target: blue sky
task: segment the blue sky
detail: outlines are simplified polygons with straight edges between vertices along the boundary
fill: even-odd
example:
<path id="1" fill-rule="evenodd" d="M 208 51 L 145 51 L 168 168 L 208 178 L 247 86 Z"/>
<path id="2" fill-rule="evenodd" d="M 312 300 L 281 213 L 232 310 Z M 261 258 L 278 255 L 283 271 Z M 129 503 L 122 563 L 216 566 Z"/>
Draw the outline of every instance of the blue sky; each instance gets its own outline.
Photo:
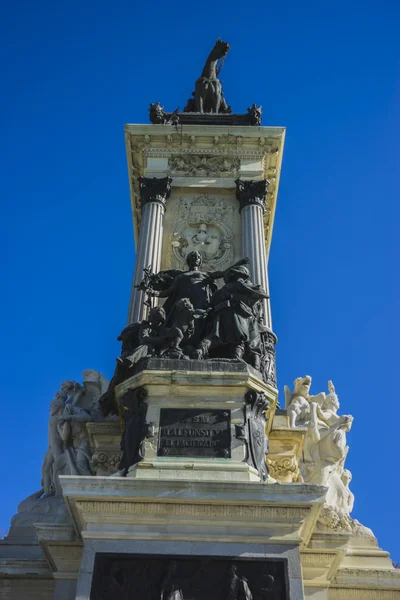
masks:
<path id="1" fill-rule="evenodd" d="M 326 388 L 327 379 L 334 379 L 343 412 L 355 415 L 346 466 L 353 472 L 352 490 L 357 498 L 353 516 L 374 530 L 381 546 L 400 562 L 398 507 L 398 404 L 399 370 L 395 366 L 400 334 L 398 300 L 399 219 L 398 182 L 399 87 L 398 32 L 400 9 L 396 0 L 337 2 L 217 3 L 206 0 L 190 9 L 188 3 L 76 1 L 56 2 L 3 1 L 1 11 L 2 93 L 0 97 L 2 222 L 1 251 L 3 292 L 0 297 L 3 336 L 1 348 L 3 492 L 1 496 L 0 528 L 4 534 L 19 501 L 40 487 L 40 466 L 45 452 L 49 403 L 63 378 L 80 380 L 83 369 L 95 368 L 110 376 L 119 350 L 116 338 L 125 323 L 134 261 L 133 237 L 123 131 L 124 123 L 148 123 L 148 103 L 159 100 L 170 110 L 184 105 L 217 36 L 232 44 L 222 74 L 226 99 L 238 113 L 254 102 L 263 105 L 263 125 L 288 127 L 270 262 L 270 274 L 274 329 L 278 336 L 278 377 L 282 402 L 284 386 L 300 375 L 312 374 L 314 393 Z"/>

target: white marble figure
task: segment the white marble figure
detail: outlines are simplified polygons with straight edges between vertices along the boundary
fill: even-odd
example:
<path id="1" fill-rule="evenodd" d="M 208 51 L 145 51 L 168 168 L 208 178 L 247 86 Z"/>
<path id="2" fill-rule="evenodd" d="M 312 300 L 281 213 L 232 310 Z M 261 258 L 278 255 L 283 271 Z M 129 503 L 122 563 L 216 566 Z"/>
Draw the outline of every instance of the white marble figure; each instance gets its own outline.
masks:
<path id="1" fill-rule="evenodd" d="M 287 413 L 289 417 L 289 421 L 290 427 L 295 427 L 298 425 L 305 425 L 309 419 L 310 415 L 310 402 L 321 403 L 325 398 L 325 393 L 321 393 L 315 396 L 310 396 L 309 393 L 312 381 L 311 376 L 307 375 L 306 376 L 297 378 L 294 381 L 294 389 L 292 394 L 288 386 L 284 386 Z"/>
<path id="2" fill-rule="evenodd" d="M 351 473 L 343 467 L 349 449 L 346 443 L 346 434 L 351 428 L 354 418 L 350 415 L 337 415 L 340 406 L 333 382 L 328 382 L 329 394 L 321 393 L 315 396 L 310 396 L 311 376 L 295 379 L 293 393 L 285 386 L 286 405 L 291 427 L 302 426 L 307 428 L 303 447 L 303 451 L 299 466 L 304 483 L 326 486 L 328 488 L 324 506 L 317 523 L 317 529 L 323 531 L 348 532 L 357 537 L 374 537 L 373 532 L 368 528 L 362 525 L 356 520 L 350 517 L 354 504 L 354 496 L 348 487 L 351 480 Z"/>
<path id="3" fill-rule="evenodd" d="M 63 442 L 58 430 L 59 417 L 64 410 L 67 397 L 66 391 L 57 391 L 50 405 L 50 415 L 48 425 L 48 447 L 43 461 L 42 470 L 42 479 L 41 483 L 44 493 L 44 497 L 52 496 L 55 492 L 55 488 L 53 476 L 53 467 L 55 462 L 63 452 L 64 448 Z"/>
<path id="4" fill-rule="evenodd" d="M 50 416 L 48 426 L 48 446 L 42 467 L 42 485 L 45 498 L 62 493 L 58 479 L 59 475 L 92 475 L 91 462 L 91 453 L 86 423 L 101 418 L 98 401 L 104 391 L 108 386 L 108 380 L 95 370 L 87 370 L 83 372 L 84 379 L 83 386 L 75 381 L 67 380 L 61 383 L 61 390 L 56 393 L 50 405 Z"/>
<path id="5" fill-rule="evenodd" d="M 350 491 L 349 486 L 352 476 L 350 471 L 346 469 L 342 469 L 341 474 L 339 468 L 338 471 L 333 472 L 329 481 L 329 485 L 326 500 L 327 504 L 336 508 L 345 514 L 350 515 L 353 509 L 354 503 L 354 494 Z"/>
<path id="6" fill-rule="evenodd" d="M 93 420 L 90 414 L 81 408 L 74 406 L 68 402 L 65 406 L 63 413 L 59 416 L 58 429 L 59 433 L 64 445 L 63 457 L 65 461 L 65 465 L 61 466 L 57 474 L 80 475 L 92 475 L 91 462 L 91 453 L 89 439 L 86 427 L 86 423 Z"/>
<path id="7" fill-rule="evenodd" d="M 354 499 L 348 487 L 349 480 L 351 476 L 349 472 L 344 473 L 344 464 L 348 449 L 346 442 L 346 434 L 351 428 L 353 420 L 352 415 L 338 415 L 339 403 L 333 384 L 330 380 L 328 384 L 329 394 L 322 394 L 322 403 L 319 396 L 317 401 L 310 397 L 310 410 L 307 423 L 308 429 L 304 441 L 303 454 L 300 466 L 301 473 L 305 483 L 328 486 L 326 502 L 343 513 L 349 515 Z"/>
<path id="8" fill-rule="evenodd" d="M 79 407 L 89 412 L 95 422 L 103 419 L 99 403 L 100 398 L 107 390 L 109 386 L 109 380 L 96 370 L 92 369 L 83 371 L 83 386 L 85 390 L 85 394 L 81 402 L 79 402 Z"/>

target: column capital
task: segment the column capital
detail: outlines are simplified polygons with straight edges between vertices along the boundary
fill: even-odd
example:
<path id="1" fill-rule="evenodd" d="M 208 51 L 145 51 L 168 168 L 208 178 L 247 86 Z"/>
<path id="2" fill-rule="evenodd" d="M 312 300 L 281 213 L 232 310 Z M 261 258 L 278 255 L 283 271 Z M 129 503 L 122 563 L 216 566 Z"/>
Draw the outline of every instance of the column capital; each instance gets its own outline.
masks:
<path id="1" fill-rule="evenodd" d="M 260 206 L 265 213 L 266 207 L 266 196 L 268 188 L 270 182 L 266 179 L 262 180 L 241 180 L 240 178 L 235 180 L 236 188 L 236 197 L 240 204 L 239 212 L 247 206 L 253 205 Z"/>
<path id="2" fill-rule="evenodd" d="M 140 193 L 140 202 L 142 209 L 148 202 L 155 202 L 166 208 L 166 200 L 170 197 L 172 178 L 169 177 L 159 178 L 154 177 L 152 178 L 140 176 L 138 178 Z"/>

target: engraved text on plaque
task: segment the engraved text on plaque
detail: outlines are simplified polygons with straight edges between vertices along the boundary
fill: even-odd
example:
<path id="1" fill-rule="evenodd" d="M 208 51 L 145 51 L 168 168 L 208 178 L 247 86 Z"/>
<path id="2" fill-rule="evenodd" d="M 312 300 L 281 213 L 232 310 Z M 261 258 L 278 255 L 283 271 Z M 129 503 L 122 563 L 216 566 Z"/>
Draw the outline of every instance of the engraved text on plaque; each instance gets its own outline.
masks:
<path id="1" fill-rule="evenodd" d="M 231 433 L 230 428 L 230 411 L 222 410 L 188 409 L 171 409 L 165 408 L 160 411 L 160 425 L 158 447 L 158 456 L 167 456 L 206 457 L 217 457 L 230 458 Z"/>

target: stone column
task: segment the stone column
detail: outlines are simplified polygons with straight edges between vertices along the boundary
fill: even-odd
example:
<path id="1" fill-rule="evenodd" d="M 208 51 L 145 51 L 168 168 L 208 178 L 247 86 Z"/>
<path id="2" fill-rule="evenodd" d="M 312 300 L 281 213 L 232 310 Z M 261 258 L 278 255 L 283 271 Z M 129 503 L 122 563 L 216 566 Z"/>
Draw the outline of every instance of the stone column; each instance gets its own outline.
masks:
<path id="1" fill-rule="evenodd" d="M 236 196 L 240 204 L 239 211 L 241 215 L 242 243 L 242 248 L 243 256 L 250 259 L 250 269 L 253 283 L 259 284 L 269 295 L 269 289 L 264 229 L 264 215 L 266 208 L 266 195 L 269 183 L 266 179 L 257 181 L 236 179 Z M 272 324 L 270 304 L 270 300 L 268 298 L 264 303 L 264 317 L 265 323 L 272 331 Z"/>
<path id="2" fill-rule="evenodd" d="M 239 211 L 241 215 L 242 243 L 242 249 L 243 257 L 248 257 L 250 261 L 249 267 L 253 283 L 259 284 L 269 296 L 269 288 L 264 228 L 264 215 L 266 208 L 266 195 L 269 183 L 268 179 L 262 180 L 246 180 L 236 179 L 236 197 L 240 204 Z M 263 302 L 264 324 L 270 329 L 262 336 L 261 345 L 261 369 L 264 381 L 277 389 L 276 372 L 275 347 L 277 339 L 272 330 L 272 323 L 270 303 L 269 297 Z"/>
<path id="3" fill-rule="evenodd" d="M 131 323 L 141 321 L 143 317 L 143 304 L 145 293 L 135 288 L 143 279 L 144 273 L 144 269 L 150 266 L 153 273 L 160 271 L 162 245 L 163 225 L 163 221 L 167 198 L 170 196 L 172 179 L 170 177 L 158 178 L 139 177 L 140 201 L 142 213 L 140 226 L 139 239 L 137 245 L 137 250 L 134 276 L 128 318 L 128 324 Z"/>

